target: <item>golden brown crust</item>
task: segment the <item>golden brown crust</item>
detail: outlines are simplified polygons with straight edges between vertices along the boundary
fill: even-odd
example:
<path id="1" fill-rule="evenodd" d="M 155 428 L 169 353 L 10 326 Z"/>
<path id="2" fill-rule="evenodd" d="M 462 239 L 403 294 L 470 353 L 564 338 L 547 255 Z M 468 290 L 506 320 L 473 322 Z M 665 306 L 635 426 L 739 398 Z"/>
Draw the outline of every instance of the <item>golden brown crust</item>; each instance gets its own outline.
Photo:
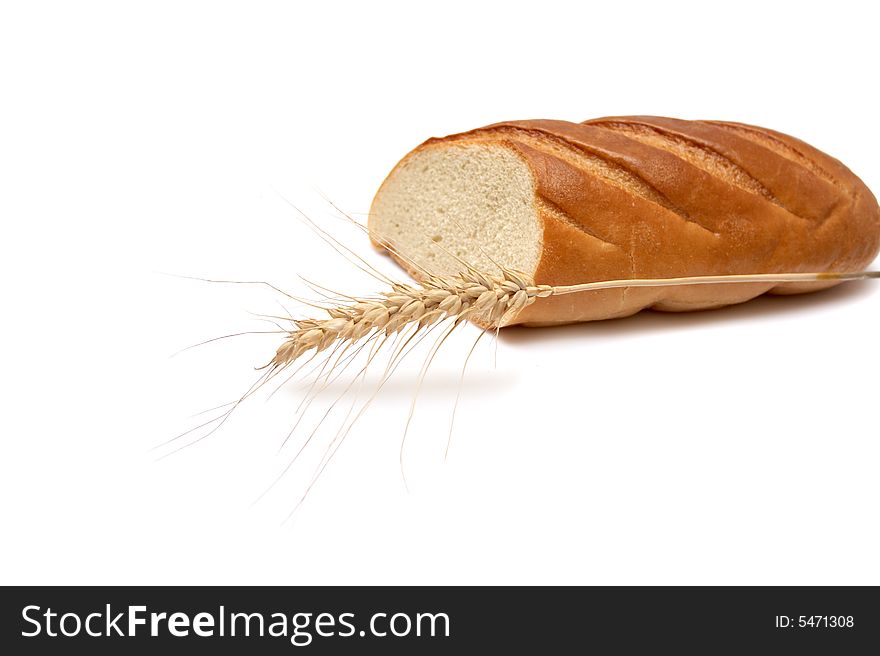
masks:
<path id="1" fill-rule="evenodd" d="M 515 151 L 529 166 L 536 182 L 536 203 L 543 221 L 543 251 L 535 275 L 536 284 L 563 285 L 600 280 L 726 274 L 862 270 L 880 250 L 880 209 L 871 191 L 839 161 L 793 137 L 767 129 L 737 123 L 633 116 L 597 118 L 581 124 L 548 120 L 512 121 L 426 142 L 414 151 L 464 141 L 497 143 Z M 514 322 L 539 325 L 627 316 L 647 307 L 671 311 L 702 309 L 742 302 L 763 293 L 798 293 L 828 287 L 835 283 L 718 285 L 610 290 L 541 299 L 523 310 Z"/>

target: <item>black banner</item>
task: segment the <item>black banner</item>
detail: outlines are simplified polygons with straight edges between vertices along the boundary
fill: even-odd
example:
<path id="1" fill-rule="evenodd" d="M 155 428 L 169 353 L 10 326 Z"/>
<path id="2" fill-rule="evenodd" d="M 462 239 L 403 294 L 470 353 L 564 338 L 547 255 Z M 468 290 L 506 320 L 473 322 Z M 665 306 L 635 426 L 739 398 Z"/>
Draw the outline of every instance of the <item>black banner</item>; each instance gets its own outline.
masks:
<path id="1" fill-rule="evenodd" d="M 205 653 L 226 647 L 238 653 L 337 654 L 379 651 L 386 654 L 437 654 L 477 648 L 510 653 L 569 653 L 598 650 L 602 653 L 713 653 L 735 649 L 748 653 L 865 653 L 880 646 L 880 598 L 877 587 L 477 587 L 8 587 L 2 589 L 2 654 L 42 654 L 67 653 L 114 654 L 144 651 L 163 655 Z"/>

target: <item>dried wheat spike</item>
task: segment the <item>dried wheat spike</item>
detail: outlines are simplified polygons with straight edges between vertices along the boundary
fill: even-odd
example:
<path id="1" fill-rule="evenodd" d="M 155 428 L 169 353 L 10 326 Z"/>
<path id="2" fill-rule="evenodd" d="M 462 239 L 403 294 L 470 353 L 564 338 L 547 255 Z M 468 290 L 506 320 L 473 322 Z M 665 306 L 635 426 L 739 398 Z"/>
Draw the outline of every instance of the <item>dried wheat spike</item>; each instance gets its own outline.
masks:
<path id="1" fill-rule="evenodd" d="M 400 332 L 408 325 L 418 324 L 420 329 L 445 318 L 469 319 L 489 330 L 502 327 L 522 309 L 538 298 L 549 296 L 553 289 L 546 285 L 533 285 L 523 273 L 501 268 L 501 275 L 488 275 L 468 267 L 465 272 L 455 276 L 441 277 L 431 276 L 418 286 L 398 283 L 375 299 L 367 299 L 327 310 L 330 318 L 295 320 L 296 330 L 291 330 L 269 365 L 277 368 L 289 364 L 313 348 L 319 353 L 340 340 L 354 342 L 374 333 L 389 335 Z"/>
<path id="2" fill-rule="evenodd" d="M 625 287 L 661 287 L 686 285 L 836 281 L 847 281 L 880 278 L 880 271 L 839 272 L 734 274 L 665 278 L 631 279 L 598 281 L 571 285 L 536 285 L 523 273 L 501 267 L 501 276 L 485 274 L 469 267 L 464 273 L 448 277 L 428 276 L 418 287 L 397 282 L 377 299 L 360 301 L 328 310 L 329 319 L 309 319 L 294 321 L 297 328 L 290 332 L 267 367 L 280 368 L 292 362 L 310 350 L 323 351 L 339 340 L 353 342 L 379 332 L 389 336 L 417 323 L 420 329 L 444 318 L 469 319 L 485 329 L 494 330 L 506 325 L 525 307 L 539 298 Z"/>

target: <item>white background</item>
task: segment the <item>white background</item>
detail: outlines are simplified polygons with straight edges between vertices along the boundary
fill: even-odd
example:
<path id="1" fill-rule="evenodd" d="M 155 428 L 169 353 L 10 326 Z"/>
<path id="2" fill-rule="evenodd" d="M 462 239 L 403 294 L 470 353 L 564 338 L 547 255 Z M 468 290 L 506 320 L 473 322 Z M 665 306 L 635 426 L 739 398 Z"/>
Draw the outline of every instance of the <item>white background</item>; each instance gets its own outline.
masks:
<path id="1" fill-rule="evenodd" d="M 804 298 L 763 298 L 739 307 L 693 315 L 645 314 L 626 320 L 556 329 L 505 331 L 496 349 L 487 339 L 476 352 L 463 386 L 448 461 L 443 456 L 463 358 L 478 331 L 470 326 L 443 348 L 421 389 L 403 460 L 410 492 L 403 485 L 398 453 L 422 355 L 403 366 L 351 432 L 292 520 L 283 523 L 342 418 L 332 412 L 303 458 L 259 504 L 251 503 L 280 472 L 320 417 L 310 414 L 279 455 L 304 389 L 293 386 L 245 404 L 214 435 L 158 463 L 148 449 L 198 423 L 190 415 L 236 397 L 278 345 L 274 335 L 226 339 L 169 357 L 192 343 L 227 333 L 266 328 L 247 312 L 279 313 L 278 297 L 256 286 L 211 285 L 165 274 L 273 282 L 295 293 L 309 293 L 297 275 L 352 294 L 379 290 L 296 219 L 286 197 L 385 271 L 401 274 L 328 208 L 316 188 L 361 219 L 380 181 L 400 157 L 427 137 L 518 118 L 581 119 L 635 113 L 745 121 L 794 134 L 840 158 L 873 188 L 880 188 L 876 25 L 870 3 L 561 3 L 352 3 L 310 2 L 5 3 L 0 11 L 0 213 L 2 220 L 2 413 L 0 582 L 5 583 L 227 583 L 880 584 L 877 392 L 880 285 L 861 282 Z"/>

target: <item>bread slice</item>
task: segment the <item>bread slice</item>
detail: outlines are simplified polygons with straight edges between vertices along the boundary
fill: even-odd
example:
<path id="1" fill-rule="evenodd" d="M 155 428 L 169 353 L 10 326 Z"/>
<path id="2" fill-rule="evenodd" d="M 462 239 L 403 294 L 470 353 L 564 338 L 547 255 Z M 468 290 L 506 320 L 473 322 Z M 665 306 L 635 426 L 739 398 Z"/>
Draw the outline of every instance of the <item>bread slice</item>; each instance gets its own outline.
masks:
<path id="1" fill-rule="evenodd" d="M 708 275 L 861 270 L 880 250 L 880 208 L 868 188 L 840 162 L 798 140 L 780 133 L 743 124 L 648 117 L 613 117 L 579 124 L 544 120 L 507 122 L 426 142 L 402 159 L 375 194 L 368 225 L 375 241 L 406 255 L 397 260 L 415 276 L 457 274 L 464 262 L 489 273 L 502 266 L 524 272 L 538 284 L 562 285 L 604 280 Z M 522 311 L 512 323 L 547 325 L 627 316 L 646 308 L 670 311 L 699 310 L 743 302 L 763 293 L 798 293 L 832 286 L 828 283 L 740 284 L 615 289 L 540 299 Z"/>

